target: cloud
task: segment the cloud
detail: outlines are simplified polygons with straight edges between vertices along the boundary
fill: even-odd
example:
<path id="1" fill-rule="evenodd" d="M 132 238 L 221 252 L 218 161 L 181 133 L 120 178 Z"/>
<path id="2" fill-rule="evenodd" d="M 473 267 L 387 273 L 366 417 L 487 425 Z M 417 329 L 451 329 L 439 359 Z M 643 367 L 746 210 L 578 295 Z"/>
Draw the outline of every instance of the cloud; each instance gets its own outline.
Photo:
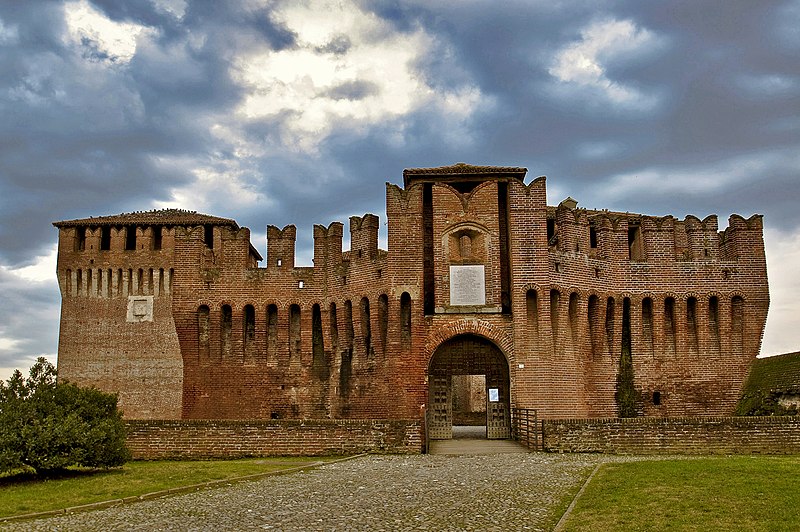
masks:
<path id="1" fill-rule="evenodd" d="M 549 74 L 562 83 L 552 88 L 553 93 L 557 94 L 566 89 L 568 96 L 581 95 L 585 98 L 601 98 L 607 102 L 628 109 L 650 109 L 658 103 L 658 97 L 652 90 L 647 92 L 630 84 L 612 79 L 609 75 L 609 64 L 615 61 L 628 60 L 651 52 L 660 45 L 660 40 L 651 32 L 644 28 L 639 28 L 630 20 L 612 20 L 594 21 L 580 32 L 580 39 L 560 49 L 555 55 L 552 66 L 548 70 Z"/>
<path id="2" fill-rule="evenodd" d="M 761 353 L 765 355 L 781 354 L 796 351 L 800 348 L 796 334 L 789 334 L 788 331 L 797 331 L 800 327 L 800 300 L 797 296 L 800 292 L 800 278 L 797 274 L 797 264 L 800 264 L 800 226 L 793 231 L 782 231 L 768 228 L 765 232 L 765 243 L 767 256 L 768 276 L 770 284 L 773 288 L 771 291 L 769 315 Z M 781 287 L 777 291 L 774 287 Z"/>
<path id="3" fill-rule="evenodd" d="M 6 379 L 14 369 L 21 369 L 25 375 L 27 369 L 35 360 L 37 356 L 45 356 L 54 362 L 56 358 L 57 341 L 59 326 L 59 294 L 55 276 L 54 253 L 49 253 L 34 265 L 15 270 L 0 266 L 0 291 L 3 295 L 3 300 L 0 306 L 0 379 Z M 45 270 L 50 270 L 48 276 Z"/>
<path id="4" fill-rule="evenodd" d="M 403 167 L 466 163 L 528 166 L 530 176 L 547 174 L 551 204 L 571 195 L 590 207 L 623 209 L 651 214 L 763 213 L 768 230 L 791 236 L 800 225 L 797 141 L 800 132 L 797 1 L 732 2 L 725 10 L 704 2 L 543 2 L 302 1 L 188 2 L 181 0 L 0 1 L 0 249 L 0 269 L 7 306 L 0 305 L 1 318 L 17 320 L 7 309 L 41 297 L 42 304 L 24 311 L 31 323 L 50 319 L 58 291 L 37 284 L 57 236 L 50 221 L 171 206 L 231 217 L 248 227 L 261 250 L 265 225 L 298 224 L 298 256 L 310 257 L 313 225 L 368 212 L 384 215 L 383 182 L 401 183 Z M 28 325 L 20 319 L 0 330 L 5 353 L 32 354 L 54 350 L 30 342 Z"/>
<path id="5" fill-rule="evenodd" d="M 66 3 L 64 8 L 69 37 L 74 43 L 85 49 L 84 56 L 92 60 L 128 63 L 136 53 L 136 43 L 138 38 L 152 35 L 153 29 L 139 24 L 115 22 L 107 18 L 99 11 L 93 8 L 87 0 L 80 0 Z"/>

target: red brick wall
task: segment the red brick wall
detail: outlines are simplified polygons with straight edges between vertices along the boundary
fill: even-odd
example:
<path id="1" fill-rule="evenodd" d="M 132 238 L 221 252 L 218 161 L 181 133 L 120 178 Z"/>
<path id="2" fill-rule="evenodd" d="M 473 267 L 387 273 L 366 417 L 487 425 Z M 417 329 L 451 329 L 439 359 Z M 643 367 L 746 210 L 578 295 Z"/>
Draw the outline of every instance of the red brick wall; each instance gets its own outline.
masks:
<path id="1" fill-rule="evenodd" d="M 728 229 L 720 233 L 716 216 L 675 218 L 547 206 L 545 177 L 526 185 L 514 178 L 501 186 L 492 175 L 480 175 L 476 186 L 458 188 L 439 182 L 386 186 L 388 251 L 377 249 L 378 219 L 372 215 L 350 218 L 351 250 L 341 250 L 343 224 L 314 227 L 314 267 L 294 266 L 295 227 L 270 228 L 266 267 L 254 268 L 249 230 L 223 220 L 214 225 L 209 243 L 204 225 L 166 227 L 160 250 L 152 250 L 152 227 L 137 227 L 137 250 L 125 250 L 125 227 L 112 226 L 110 250 L 99 250 L 102 219 L 87 228 L 84 250 L 75 250 L 75 227 L 60 227 L 58 272 L 63 298 L 58 370 L 63 378 L 117 392 L 127 417 L 212 419 L 221 418 L 380 418 L 411 419 L 427 403 L 429 360 L 441 342 L 460 334 L 487 337 L 501 349 L 508 363 L 513 406 L 537 409 L 541 418 L 613 417 L 618 413 L 614 397 L 623 333 L 623 308 L 628 300 L 634 380 L 639 415 L 661 417 L 725 415 L 731 413 L 753 359 L 758 354 L 769 302 L 761 218 L 731 216 Z M 470 263 L 485 266 L 486 305 L 475 309 L 450 305 L 450 265 Z M 141 291 L 127 273 L 174 271 L 170 293 L 148 285 L 142 292 L 154 294 L 154 321 L 128 324 L 123 311 L 130 293 Z M 431 186 L 432 268 L 436 312 L 424 314 L 424 186 Z M 464 259 L 454 250 L 463 230 L 474 235 L 472 258 Z M 411 334 L 404 333 L 399 310 L 404 292 L 411 298 Z M 209 307 L 207 344 L 201 349 L 198 308 Z M 277 329 L 271 338 L 266 309 L 277 307 Z M 224 309 L 230 307 L 231 320 L 228 340 L 221 324 Z M 299 308 L 299 332 L 289 325 L 292 308 Z M 322 330 L 314 332 L 313 308 L 319 305 Z M 638 232 L 633 258 L 629 254 L 629 237 L 634 226 Z M 108 290 L 105 271 L 124 281 Z M 348 339 L 347 302 L 352 306 L 352 340 Z M 362 301 L 369 301 L 369 328 L 362 316 Z M 254 320 L 250 335 L 244 319 L 251 306 Z M 535 313 L 526 302 L 528 292 L 538 297 Z M 509 275 L 503 275 L 500 258 L 507 251 Z M 510 311 L 503 312 L 505 287 L 510 289 Z M 643 317 L 644 300 L 651 301 L 652 319 Z M 555 226 L 558 238 L 548 239 L 548 218 Z M 666 320 L 667 301 L 673 301 L 674 318 Z M 710 318 L 712 299 L 718 302 L 715 319 Z M 83 272 L 81 291 L 77 289 L 77 271 Z M 508 248 L 500 241 L 507 226 Z M 381 312 L 381 296 L 386 296 L 386 312 Z"/>
<path id="2" fill-rule="evenodd" d="M 551 452 L 594 452 L 620 454 L 800 454 L 800 416 L 776 416 L 772 417 L 736 417 L 605 419 L 583 420 L 578 419 L 560 420 L 547 420 L 542 422 L 543 450 Z"/>
<path id="3" fill-rule="evenodd" d="M 290 420 L 270 421 L 248 420 L 198 420 L 140 421 L 127 421 L 127 445 L 135 459 L 188 459 L 233 458 L 256 456 L 300 456 L 345 455 L 364 453 L 420 453 L 422 449 L 421 425 L 418 421 L 400 420 Z"/>

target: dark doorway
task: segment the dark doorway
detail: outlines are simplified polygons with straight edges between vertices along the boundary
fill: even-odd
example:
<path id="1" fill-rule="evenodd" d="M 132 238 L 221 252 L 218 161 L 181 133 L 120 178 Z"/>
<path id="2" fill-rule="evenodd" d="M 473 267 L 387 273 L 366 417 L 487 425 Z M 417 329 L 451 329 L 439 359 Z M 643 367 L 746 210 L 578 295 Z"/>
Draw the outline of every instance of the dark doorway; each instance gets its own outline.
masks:
<path id="1" fill-rule="evenodd" d="M 476 427 L 482 418 L 486 439 L 506 439 L 510 437 L 510 416 L 509 369 L 505 356 L 495 344 L 485 338 L 474 335 L 460 335 L 442 343 L 433 354 L 429 367 L 429 416 L 428 427 L 430 439 L 450 439 L 454 436 L 453 425 Z M 482 390 L 475 389 L 482 385 Z"/>

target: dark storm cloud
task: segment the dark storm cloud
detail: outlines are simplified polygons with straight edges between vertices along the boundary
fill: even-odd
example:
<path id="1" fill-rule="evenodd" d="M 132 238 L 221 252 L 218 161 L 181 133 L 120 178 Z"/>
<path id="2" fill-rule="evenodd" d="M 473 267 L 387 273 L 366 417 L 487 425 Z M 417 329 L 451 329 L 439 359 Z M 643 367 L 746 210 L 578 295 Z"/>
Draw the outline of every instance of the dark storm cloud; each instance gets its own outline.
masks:
<path id="1" fill-rule="evenodd" d="M 374 10 L 401 28 L 422 24 L 453 50 L 449 59 L 478 84 L 482 92 L 497 99 L 496 109 L 479 120 L 477 161 L 504 159 L 513 164 L 538 164 L 529 171 L 549 174 L 550 181 L 578 191 L 586 183 L 598 182 L 645 167 L 664 170 L 665 175 L 719 162 L 748 153 L 768 159 L 775 149 L 796 149 L 800 119 L 800 66 L 797 48 L 773 29 L 792 2 L 765 3 L 733 2 L 724 5 L 699 2 L 644 3 L 630 2 L 597 8 L 595 4 L 567 2 L 554 7 L 516 4 L 512 10 L 483 5 L 403 9 L 394 4 Z M 544 89 L 561 90 L 548 71 L 558 51 L 581 40 L 581 33 L 590 23 L 605 20 L 628 20 L 653 36 L 653 47 L 601 58 L 608 80 L 653 96 L 657 101 L 652 109 L 638 110 L 614 105 L 597 97 L 582 99 L 579 87 L 572 98 L 556 99 Z M 756 201 L 774 225 L 789 229 L 800 225 L 800 215 L 790 202 L 778 198 L 800 197 L 800 179 L 792 179 L 781 165 L 762 168 L 749 184 L 732 187 L 732 191 L 748 189 L 758 193 L 747 197 L 716 191 L 698 195 L 698 205 L 718 204 L 723 213 L 729 209 L 720 198 L 728 198 L 733 206 Z M 678 192 L 662 197 L 628 196 L 630 210 L 654 208 L 680 214 L 689 206 L 684 195 Z M 432 79 L 438 75 L 442 61 L 434 53 L 421 66 Z M 590 146 L 609 148 L 587 156 Z M 457 83 L 463 75 L 437 79 Z M 436 145 L 436 153 L 448 153 L 446 147 Z M 769 183 L 778 185 L 778 190 L 763 190 Z M 727 176 L 722 172 L 717 178 L 724 183 Z"/>
<path id="2" fill-rule="evenodd" d="M 0 7 L 0 20 L 19 37 L 4 40 L 0 57 L 0 87 L 4 88 L 0 104 L 0 198 L 0 260 L 11 265 L 26 263 L 53 243 L 54 233 L 48 222 L 75 217 L 139 209 L 155 200 L 169 200 L 170 187 L 188 184 L 194 177 L 185 169 L 165 162 L 175 158 L 212 159 L 226 147 L 208 132 L 214 117 L 227 114 L 241 99 L 241 88 L 229 78 L 231 55 L 267 42 L 277 48 L 293 44 L 293 34 L 273 22 L 268 14 L 226 10 L 214 2 L 188 6 L 184 23 L 154 10 L 149 2 L 106 2 L 93 4 L 114 20 L 144 24 L 152 28 L 169 28 L 170 38 L 148 42 L 142 40 L 130 65 L 107 68 L 103 60 L 119 61 L 98 49 L 98 44 L 85 36 L 77 48 L 68 44 L 62 6 L 55 3 L 27 4 L 25 10 L 6 4 Z"/>
<path id="3" fill-rule="evenodd" d="M 359 100 L 379 92 L 379 87 L 374 83 L 363 81 L 353 81 L 338 85 L 324 92 L 323 95 L 336 100 Z"/>
<path id="4" fill-rule="evenodd" d="M 340 58 L 356 51 L 362 42 L 425 32 L 429 48 L 418 54 L 410 74 L 432 93 L 451 93 L 470 87 L 480 95 L 473 108 L 445 111 L 433 97 L 401 114 L 370 121 L 336 117 L 310 150 L 297 149 L 291 125 L 304 109 L 283 108 L 267 115 L 240 119 L 236 109 L 257 89 L 241 80 L 238 61 L 249 54 L 301 49 L 299 37 L 272 9 L 238 2 L 187 2 L 185 12 L 173 14 L 149 0 L 95 0 L 90 4 L 114 22 L 139 24 L 151 32 L 140 36 L 132 59 L 112 54 L 88 33 L 75 43 L 67 31 L 64 2 L 0 2 L 0 265 L 14 267 L 29 263 L 53 247 L 57 236 L 51 221 L 152 208 L 156 202 L 172 200 L 173 188 L 184 192 L 188 208 L 234 218 L 261 236 L 266 225 L 298 225 L 298 255 L 309 256 L 313 223 L 347 222 L 347 216 L 372 212 L 384 216 L 384 181 L 402 184 L 402 168 L 444 165 L 457 162 L 527 166 L 531 177 L 548 174 L 548 188 L 574 196 L 586 207 L 613 208 L 660 215 L 719 214 L 722 227 L 729 213 L 764 213 L 766 225 L 788 231 L 800 229 L 798 162 L 800 122 L 800 3 L 787 1 L 673 2 L 608 1 L 470 3 L 390 1 L 360 3 L 386 26 L 365 36 L 339 34 L 309 49 L 320 57 Z M 15 338 L 14 354 L 54 351 L 55 329 L 39 344 L 26 343 L 25 320 L 33 322 L 57 308 L 57 292 L 34 283 L 21 287 L 6 273 L 1 278 L 0 337 Z M 644 35 L 637 46 L 602 51 L 595 58 L 604 71 L 596 84 L 557 80 L 552 71 L 562 50 L 585 44 L 587 27 L 610 22 L 627 22 Z M 369 80 L 356 78 L 315 94 L 345 104 L 366 100 L 383 89 Z M 197 170 L 207 170 L 219 180 L 240 179 L 232 189 L 206 191 Z M 629 100 L 613 101 L 610 90 L 627 91 Z M 8 309 L 24 306 L 27 299 L 34 302 L 18 315 Z M 655 175 L 663 186 L 646 186 Z"/>

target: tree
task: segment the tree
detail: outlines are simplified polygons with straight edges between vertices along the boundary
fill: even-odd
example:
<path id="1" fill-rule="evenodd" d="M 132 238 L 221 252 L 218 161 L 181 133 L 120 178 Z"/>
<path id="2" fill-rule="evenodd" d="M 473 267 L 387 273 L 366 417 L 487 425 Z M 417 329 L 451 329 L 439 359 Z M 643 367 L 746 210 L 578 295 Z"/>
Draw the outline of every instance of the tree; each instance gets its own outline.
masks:
<path id="1" fill-rule="evenodd" d="M 18 369 L 6 383 L 0 382 L 0 472 L 21 468 L 27 466 L 38 472 L 52 471 L 75 465 L 94 467 L 115 467 L 123 464 L 131 457 L 125 445 L 125 429 L 117 403 L 117 395 L 105 393 L 93 388 L 81 388 L 73 384 L 57 382 L 55 367 L 41 356 L 32 367 L 26 380 Z"/>

